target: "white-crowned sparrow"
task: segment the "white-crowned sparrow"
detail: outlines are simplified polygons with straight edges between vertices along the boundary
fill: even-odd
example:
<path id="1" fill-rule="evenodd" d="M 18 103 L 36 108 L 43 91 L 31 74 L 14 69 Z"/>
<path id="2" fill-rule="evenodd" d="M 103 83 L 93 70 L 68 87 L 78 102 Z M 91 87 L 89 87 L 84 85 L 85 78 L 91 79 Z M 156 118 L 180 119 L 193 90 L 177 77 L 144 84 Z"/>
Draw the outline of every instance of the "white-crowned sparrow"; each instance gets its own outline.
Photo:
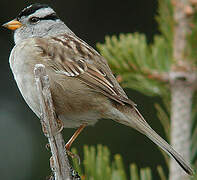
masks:
<path id="1" fill-rule="evenodd" d="M 15 46 L 12 51 L 10 57 L 10 65 L 19 89 L 26 102 L 37 116 L 40 116 L 40 109 L 36 86 L 34 80 L 34 66 L 37 64 L 44 64 L 50 81 L 50 85 L 56 113 L 59 119 L 64 123 L 64 127 L 69 128 L 73 128 L 80 127 L 75 136 L 87 125 L 92 125 L 96 123 L 98 119 L 104 118 L 112 119 L 120 123 L 124 124 L 133 128 L 145 135 L 176 160 L 183 169 L 189 174 L 193 174 L 192 169 L 175 150 L 152 129 L 145 120 L 136 108 L 134 103 L 129 99 L 114 77 L 105 59 L 91 47 L 75 35 L 57 16 L 53 9 L 46 5 L 34 4 L 21 11 L 17 18 L 3 25 L 9 29 L 15 30 L 14 34 Z"/>

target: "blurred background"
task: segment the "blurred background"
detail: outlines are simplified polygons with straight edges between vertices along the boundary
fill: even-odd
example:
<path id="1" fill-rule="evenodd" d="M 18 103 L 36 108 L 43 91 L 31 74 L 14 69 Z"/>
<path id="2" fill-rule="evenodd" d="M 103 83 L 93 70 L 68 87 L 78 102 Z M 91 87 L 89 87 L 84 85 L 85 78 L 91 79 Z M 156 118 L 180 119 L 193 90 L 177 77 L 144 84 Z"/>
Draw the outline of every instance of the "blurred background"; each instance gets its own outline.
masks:
<path id="1" fill-rule="evenodd" d="M 6 29 L 0 28 L 0 75 L 1 79 L 0 90 L 0 156 L 0 178 L 7 180 L 36 180 L 46 179 L 44 178 L 50 174 L 50 169 L 49 164 L 50 152 L 44 147 L 47 143 L 47 139 L 42 132 L 39 120 L 25 103 L 18 90 L 9 67 L 8 59 L 10 52 L 14 45 L 12 33 Z M 134 32 L 140 32 L 146 34 L 148 41 L 151 42 L 153 35 L 158 33 L 157 24 L 155 20 L 158 5 L 156 0 L 127 0 L 123 1 L 101 0 L 97 1 L 91 0 L 74 0 L 70 1 L 56 0 L 43 0 L 38 3 L 46 3 L 53 7 L 61 18 L 68 26 L 73 31 L 81 38 L 95 48 L 97 42 L 103 43 L 106 35 Z M 109 120 L 102 120 L 93 127 L 87 127 L 75 142 L 72 147 L 76 147 L 82 159 L 84 158 L 82 153 L 84 144 L 91 145 L 102 144 L 108 146 L 113 156 L 118 153 L 122 155 L 126 169 L 128 170 L 129 164 L 134 162 L 140 167 L 150 166 L 153 171 L 155 179 L 157 179 L 156 166 L 161 164 L 166 171 L 164 159 L 157 147 L 145 137 L 132 129 Z M 153 98 L 147 97 L 137 92 L 125 89 L 129 97 L 137 104 L 139 109 L 151 125 L 160 135 L 164 137 L 164 133 L 159 121 L 156 116 L 156 111 L 153 105 L 156 102 L 160 102 L 160 98 Z M 26 6 L 39 1 L 30 1 L 19 0 L 15 1 L 0 1 L 1 12 L 0 19 L 0 23 L 2 24 L 12 19 Z M 66 141 L 71 137 L 75 130 L 73 129 L 66 129 L 63 131 L 65 140 Z"/>

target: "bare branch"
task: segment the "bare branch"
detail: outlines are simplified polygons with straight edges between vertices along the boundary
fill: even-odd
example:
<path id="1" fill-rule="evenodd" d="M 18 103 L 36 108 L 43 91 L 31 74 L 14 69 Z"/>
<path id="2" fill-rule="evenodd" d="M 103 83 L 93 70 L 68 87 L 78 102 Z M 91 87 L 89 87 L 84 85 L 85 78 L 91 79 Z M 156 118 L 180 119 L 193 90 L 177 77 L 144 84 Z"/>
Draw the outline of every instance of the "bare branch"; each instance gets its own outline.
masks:
<path id="1" fill-rule="evenodd" d="M 59 131 L 56 114 L 55 113 L 51 94 L 50 89 L 49 79 L 46 73 L 45 66 L 41 64 L 36 64 L 35 67 L 34 71 L 35 77 L 35 81 L 37 86 L 38 94 L 40 102 L 41 116 L 41 121 L 43 129 L 43 131 L 48 138 L 52 155 L 51 164 L 51 168 L 54 172 L 55 180 L 71 180 L 70 171 L 70 167 L 69 163 L 65 149 L 65 144 L 62 135 Z"/>
<path id="2" fill-rule="evenodd" d="M 173 51 L 173 58 L 175 62 L 172 66 L 169 75 L 170 80 L 171 102 L 171 145 L 176 148 L 177 151 L 183 156 L 186 161 L 190 162 L 191 130 L 191 117 L 192 101 L 196 80 L 197 75 L 195 71 L 193 71 L 193 66 L 189 60 L 186 52 L 188 40 L 187 41 L 187 36 L 190 31 L 190 17 L 193 13 L 192 6 L 190 0 L 172 0 L 174 7 L 174 28 Z M 170 162 L 170 175 L 169 180 L 179 180 L 181 179 L 188 180 L 191 178 L 185 174 L 177 165 L 172 159 Z"/>

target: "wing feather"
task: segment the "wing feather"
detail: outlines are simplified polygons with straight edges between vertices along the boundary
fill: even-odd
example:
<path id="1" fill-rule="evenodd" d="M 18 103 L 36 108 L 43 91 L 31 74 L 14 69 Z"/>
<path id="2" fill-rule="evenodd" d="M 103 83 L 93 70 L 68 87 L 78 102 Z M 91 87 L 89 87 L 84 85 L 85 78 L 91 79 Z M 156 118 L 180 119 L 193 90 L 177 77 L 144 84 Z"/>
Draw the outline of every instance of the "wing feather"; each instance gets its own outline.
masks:
<path id="1" fill-rule="evenodd" d="M 95 90 L 123 105 L 126 103 L 133 106 L 135 105 L 126 95 L 115 79 L 105 59 L 101 56 L 92 48 L 86 44 L 86 43 L 75 36 L 71 35 L 65 35 L 65 34 L 55 38 L 51 37 L 47 39 L 38 39 L 40 48 L 43 49 L 43 53 L 44 59 L 46 56 L 47 63 L 51 67 L 58 73 L 71 77 L 77 78 L 81 81 Z M 56 54 L 56 56 L 53 55 Z"/>

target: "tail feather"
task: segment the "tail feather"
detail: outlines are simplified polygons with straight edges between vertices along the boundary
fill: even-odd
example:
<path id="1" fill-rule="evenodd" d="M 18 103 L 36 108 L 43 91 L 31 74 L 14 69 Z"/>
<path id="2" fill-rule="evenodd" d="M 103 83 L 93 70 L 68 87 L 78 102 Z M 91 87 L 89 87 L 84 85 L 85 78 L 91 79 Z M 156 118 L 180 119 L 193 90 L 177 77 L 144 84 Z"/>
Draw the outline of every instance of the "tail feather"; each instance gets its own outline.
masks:
<path id="1" fill-rule="evenodd" d="M 180 154 L 179 154 L 163 139 L 149 126 L 150 127 L 147 127 L 144 134 L 156 144 L 161 148 L 168 154 L 175 159 L 178 164 L 184 169 L 187 174 L 192 175 L 193 175 L 193 171 L 191 167 L 187 164 Z"/>
<path id="2" fill-rule="evenodd" d="M 174 158 L 177 162 L 183 169 L 187 174 L 191 175 L 195 174 L 194 173 L 192 169 L 185 161 L 181 156 L 180 154 L 179 154 L 163 139 L 150 127 L 143 117 L 136 108 L 133 108 L 132 111 L 133 112 L 126 116 L 129 121 L 123 123 L 134 128 L 140 132 L 145 135 L 157 145 L 162 149 L 169 155 Z"/>

